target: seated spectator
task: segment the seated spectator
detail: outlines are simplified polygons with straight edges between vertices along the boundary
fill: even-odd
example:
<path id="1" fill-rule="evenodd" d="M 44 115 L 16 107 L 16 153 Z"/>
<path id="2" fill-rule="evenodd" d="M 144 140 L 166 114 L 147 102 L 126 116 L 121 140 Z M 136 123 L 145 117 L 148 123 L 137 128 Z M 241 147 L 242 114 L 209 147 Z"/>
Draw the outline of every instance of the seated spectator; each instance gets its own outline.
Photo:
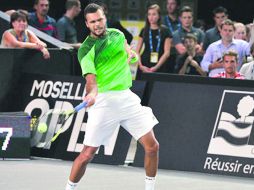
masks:
<path id="1" fill-rule="evenodd" d="M 187 34 L 184 39 L 184 45 L 186 49 L 187 52 L 184 54 L 178 57 L 177 61 L 176 62 L 176 73 L 190 75 L 197 75 L 206 76 L 206 72 L 202 70 L 201 66 L 200 68 L 200 63 L 202 59 L 202 57 L 201 55 L 197 55 L 196 50 L 195 48 L 197 43 L 197 39 L 195 35 L 191 34 Z"/>
<path id="2" fill-rule="evenodd" d="M 81 10 L 81 5 L 79 0 L 67 0 L 65 5 L 66 9 L 64 16 L 59 19 L 56 24 L 57 28 L 58 39 L 64 42 L 68 43 L 72 46 L 77 49 L 80 47 L 81 43 L 78 43 L 77 36 L 77 31 L 75 27 L 76 25 L 74 19 L 74 18 L 78 16 Z"/>
<path id="3" fill-rule="evenodd" d="M 219 40 L 211 44 L 206 51 L 206 52 L 201 63 L 201 66 L 204 71 L 209 72 L 209 76 L 212 76 L 224 71 L 223 67 L 222 56 L 224 53 L 230 50 L 234 50 L 238 54 L 239 58 L 239 62 L 238 69 L 239 70 L 242 64 L 244 59 L 250 54 L 250 48 L 249 44 L 245 41 L 233 38 L 235 29 L 234 24 L 231 20 L 227 19 L 222 22 L 220 32 L 221 36 L 221 40 Z"/>
<path id="4" fill-rule="evenodd" d="M 160 14 L 160 8 L 158 4 L 153 4 L 148 7 L 145 27 L 141 30 L 136 50 L 136 51 L 140 57 L 141 51 L 143 46 L 145 46 L 140 60 L 136 78 L 139 79 L 143 72 L 163 72 L 167 73 L 169 64 L 168 59 L 170 55 L 170 50 L 171 38 L 170 33 L 168 28 L 160 24 L 161 15 Z"/>
<path id="5" fill-rule="evenodd" d="M 243 64 L 243 65 L 240 70 L 240 73 L 246 78 L 244 79 L 254 80 L 254 58 L 253 60 L 254 54 L 254 42 L 251 46 L 251 50 L 249 51 L 251 51 L 250 62 Z"/>
<path id="6" fill-rule="evenodd" d="M 243 24 L 239 22 L 235 22 L 237 23 L 234 23 L 235 31 L 234 35 L 234 39 L 239 39 L 247 41 L 247 39 L 246 26 Z"/>
<path id="7" fill-rule="evenodd" d="M 183 44 L 183 40 L 186 34 L 190 33 L 194 34 L 197 38 L 197 46 L 196 44 L 197 53 L 202 53 L 202 48 L 204 37 L 204 32 L 201 30 L 197 28 L 193 27 L 193 13 L 192 9 L 188 6 L 184 6 L 180 11 L 179 17 L 181 22 L 181 26 L 178 30 L 173 33 L 173 43 L 178 53 L 178 54 L 182 54 L 186 53 L 186 49 Z"/>
<path id="8" fill-rule="evenodd" d="M 49 0 L 35 0 L 34 6 L 35 12 L 29 13 L 28 17 L 28 21 L 29 25 L 30 25 L 47 34 L 53 37 L 57 38 L 56 22 L 55 19 L 47 15 L 49 10 Z"/>
<path id="9" fill-rule="evenodd" d="M 213 78 L 222 78 L 239 79 L 244 79 L 244 76 L 242 75 L 238 72 L 237 71 L 238 58 L 238 54 L 237 53 L 233 51 L 228 51 L 230 52 L 225 53 L 222 58 L 222 62 L 224 70 L 223 72 L 219 73 L 218 74 L 213 76 Z"/>
<path id="10" fill-rule="evenodd" d="M 27 16 L 24 12 L 20 11 L 16 11 L 11 14 L 10 22 L 11 28 L 12 29 L 7 30 L 3 33 L 2 38 L 1 44 L 3 47 L 18 48 L 25 48 L 36 49 L 42 52 L 44 58 L 47 59 L 51 56 L 46 48 L 46 44 L 40 40 L 39 39 L 33 32 L 27 29 L 28 24 L 27 23 Z"/>

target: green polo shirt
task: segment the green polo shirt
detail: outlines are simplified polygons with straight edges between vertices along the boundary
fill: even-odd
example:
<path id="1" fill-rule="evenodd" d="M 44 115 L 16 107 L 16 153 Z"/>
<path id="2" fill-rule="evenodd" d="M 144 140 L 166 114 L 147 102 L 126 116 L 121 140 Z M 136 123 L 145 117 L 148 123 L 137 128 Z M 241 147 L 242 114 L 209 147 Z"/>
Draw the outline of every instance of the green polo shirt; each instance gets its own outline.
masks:
<path id="1" fill-rule="evenodd" d="M 96 75 L 96 79 L 98 87 L 98 92 L 104 92 L 114 90 L 124 90 L 130 88 L 132 84 L 132 78 L 129 65 L 127 61 L 128 59 L 128 55 L 125 49 L 125 38 L 123 33 L 116 29 L 107 29 L 106 34 L 99 38 L 95 38 L 88 36 L 81 46 L 78 52 L 78 57 L 81 67 L 83 77 L 87 74 L 92 74 Z"/>

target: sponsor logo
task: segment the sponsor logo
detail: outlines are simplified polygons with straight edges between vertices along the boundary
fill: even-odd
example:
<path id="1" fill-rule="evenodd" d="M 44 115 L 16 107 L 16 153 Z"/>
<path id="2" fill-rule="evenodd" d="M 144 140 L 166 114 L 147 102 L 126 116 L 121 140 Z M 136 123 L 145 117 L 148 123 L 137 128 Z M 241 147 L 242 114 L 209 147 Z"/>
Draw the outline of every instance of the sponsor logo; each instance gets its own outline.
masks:
<path id="1" fill-rule="evenodd" d="M 237 157 L 254 158 L 254 133 L 253 129 L 254 115 L 254 92 L 224 90 L 221 100 L 220 105 L 217 116 L 213 131 L 207 153 L 210 154 L 232 156 Z"/>

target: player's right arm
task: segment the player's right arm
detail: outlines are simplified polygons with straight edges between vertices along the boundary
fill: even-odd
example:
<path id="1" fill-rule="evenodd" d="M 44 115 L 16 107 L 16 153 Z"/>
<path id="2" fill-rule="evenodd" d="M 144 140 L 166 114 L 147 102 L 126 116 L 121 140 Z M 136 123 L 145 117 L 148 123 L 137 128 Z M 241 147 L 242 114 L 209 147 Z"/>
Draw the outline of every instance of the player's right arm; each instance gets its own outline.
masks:
<path id="1" fill-rule="evenodd" d="M 95 102 L 96 97 L 98 92 L 98 89 L 96 80 L 96 76 L 93 74 L 88 74 L 85 76 L 86 82 L 86 94 L 84 98 L 84 101 L 88 102 L 88 107 L 94 104 Z"/>

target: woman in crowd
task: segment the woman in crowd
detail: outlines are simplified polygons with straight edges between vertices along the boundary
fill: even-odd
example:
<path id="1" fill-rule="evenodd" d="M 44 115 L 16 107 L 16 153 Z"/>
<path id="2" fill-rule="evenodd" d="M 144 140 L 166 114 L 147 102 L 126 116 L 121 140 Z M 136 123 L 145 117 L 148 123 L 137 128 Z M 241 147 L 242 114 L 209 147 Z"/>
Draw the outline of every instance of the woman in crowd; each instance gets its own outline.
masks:
<path id="1" fill-rule="evenodd" d="M 144 44 L 144 50 L 142 54 L 140 59 L 139 66 L 136 79 L 140 79 L 140 75 L 144 72 L 168 72 L 169 68 L 168 57 L 169 59 L 170 53 L 171 41 L 172 37 L 168 28 L 160 24 L 161 18 L 160 11 L 160 7 L 156 4 L 152 4 L 154 5 L 149 6 L 147 12 L 147 17 L 145 26 L 140 33 L 136 51 L 140 55 Z"/>
<path id="2" fill-rule="evenodd" d="M 3 34 L 2 37 L 1 46 L 9 48 L 23 48 L 36 49 L 42 52 L 44 58 L 47 59 L 51 56 L 50 55 L 46 47 L 46 44 L 39 39 L 33 32 L 27 29 L 28 25 L 27 20 L 27 15 L 22 11 L 16 11 L 11 14 L 10 21 L 11 29 L 6 30 Z"/>
<path id="3" fill-rule="evenodd" d="M 247 39 L 246 26 L 243 24 L 239 22 L 235 22 L 237 23 L 234 23 L 235 31 L 234 35 L 234 39 L 239 39 L 247 41 Z"/>

